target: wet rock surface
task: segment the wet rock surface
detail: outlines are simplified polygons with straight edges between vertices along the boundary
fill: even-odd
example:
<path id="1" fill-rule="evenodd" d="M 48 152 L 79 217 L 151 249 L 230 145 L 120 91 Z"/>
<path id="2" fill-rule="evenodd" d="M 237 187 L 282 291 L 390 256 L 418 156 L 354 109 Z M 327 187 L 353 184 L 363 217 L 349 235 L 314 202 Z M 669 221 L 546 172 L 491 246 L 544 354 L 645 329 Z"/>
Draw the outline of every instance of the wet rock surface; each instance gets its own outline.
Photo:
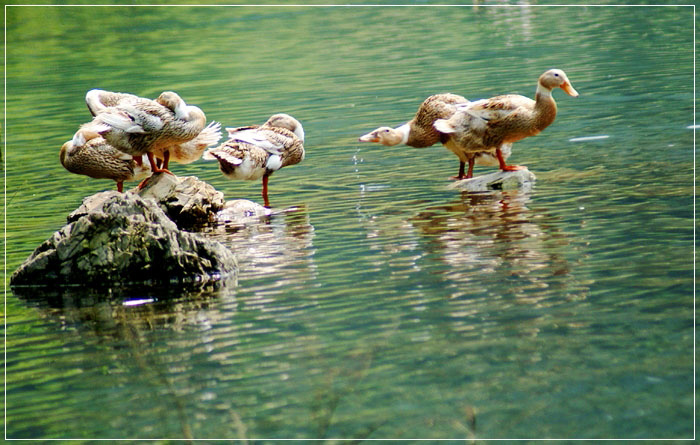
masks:
<path id="1" fill-rule="evenodd" d="M 207 224 L 216 220 L 215 214 L 224 208 L 224 195 L 206 182 L 201 181 L 194 177 L 177 177 L 173 175 L 161 173 L 149 179 L 145 186 L 140 190 L 134 190 L 129 193 L 136 193 L 143 198 L 155 200 L 172 220 L 181 228 L 191 228 Z"/>
<path id="2" fill-rule="evenodd" d="M 170 175 L 158 175 L 143 190 L 120 193 L 113 191 L 99 193 L 86 198 L 81 206 L 68 216 L 68 224 L 56 232 L 36 249 L 30 256 L 13 274 L 10 281 L 12 286 L 63 285 L 77 284 L 101 287 L 133 283 L 160 285 L 171 283 L 220 281 L 236 274 L 237 266 L 235 254 L 226 246 L 197 233 L 187 232 L 183 228 L 209 221 L 223 205 L 223 194 L 195 178 L 177 178 Z"/>

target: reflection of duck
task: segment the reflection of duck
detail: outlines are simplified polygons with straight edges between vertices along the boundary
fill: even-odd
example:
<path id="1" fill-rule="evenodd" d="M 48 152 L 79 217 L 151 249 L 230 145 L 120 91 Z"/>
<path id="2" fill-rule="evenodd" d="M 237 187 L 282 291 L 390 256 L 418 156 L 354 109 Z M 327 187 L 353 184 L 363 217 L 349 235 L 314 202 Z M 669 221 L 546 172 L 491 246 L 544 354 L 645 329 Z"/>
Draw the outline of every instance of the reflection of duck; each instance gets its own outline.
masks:
<path id="1" fill-rule="evenodd" d="M 314 262 L 315 250 L 313 243 L 315 229 L 311 223 L 308 209 L 304 205 L 279 211 L 261 210 L 251 214 L 246 210 L 256 207 L 243 205 L 228 215 L 219 218 L 219 223 L 206 229 L 208 236 L 229 246 L 235 246 L 240 271 L 245 271 L 246 277 L 265 277 L 265 281 L 286 287 L 307 284 L 314 280 L 317 268 Z"/>
<path id="2" fill-rule="evenodd" d="M 262 194 L 265 204 L 269 208 L 268 189 L 268 179 L 271 174 L 285 166 L 297 164 L 304 159 L 305 153 L 303 145 L 304 141 L 304 131 L 300 122 L 288 114 L 274 114 L 263 125 L 234 128 L 227 128 L 229 139 L 218 147 L 207 150 L 203 155 L 204 159 L 217 160 L 223 174 L 230 179 L 255 180 L 262 178 Z"/>
<path id="3" fill-rule="evenodd" d="M 445 144 L 450 136 L 440 131 L 433 125 L 437 119 L 448 119 L 456 112 L 458 107 L 471 103 L 465 98 L 456 94 L 444 93 L 430 96 L 420 105 L 414 117 L 408 122 L 396 128 L 386 127 L 380 127 L 360 137 L 359 142 L 373 142 L 388 146 L 402 144 L 419 148 L 431 146 L 439 142 Z M 480 165 L 498 165 L 497 159 L 488 153 L 481 153 L 476 155 L 476 162 Z M 464 164 L 461 162 L 459 177 L 463 176 Z"/>
<path id="4" fill-rule="evenodd" d="M 519 297 L 535 299 L 553 297 L 547 292 L 531 293 L 530 289 L 545 289 L 559 280 L 553 277 L 571 274 L 572 265 L 568 262 L 566 253 L 571 249 L 571 241 L 568 235 L 558 229 L 551 216 L 527 208 L 530 201 L 529 195 L 518 192 L 503 192 L 496 194 L 462 194 L 461 199 L 445 205 L 431 206 L 417 214 L 409 220 L 429 245 L 426 249 L 439 253 L 440 260 L 450 268 L 446 271 L 446 279 L 456 284 L 456 292 L 471 292 L 467 288 L 476 281 L 480 283 L 495 283 L 506 277 L 510 277 L 509 291 Z M 574 276 L 561 282 L 564 287 L 562 294 L 579 293 L 581 289 Z"/>
<path id="5" fill-rule="evenodd" d="M 78 145 L 71 140 L 63 144 L 60 151 L 60 162 L 70 172 L 87 176 L 97 179 L 110 179 L 116 181 L 118 191 L 123 192 L 123 182 L 129 180 L 138 180 L 146 178 L 151 172 L 150 164 L 138 163 L 130 156 L 114 148 L 103 137 L 97 137 L 87 141 L 82 140 L 82 135 L 78 135 Z"/>
<path id="6" fill-rule="evenodd" d="M 154 101 L 144 99 L 131 102 L 131 100 L 120 100 L 118 104 L 99 110 L 92 122 L 82 125 L 74 137 L 73 143 L 76 147 L 81 140 L 88 141 L 96 137 L 101 136 L 116 149 L 133 156 L 147 155 L 155 172 L 168 172 L 167 165 L 169 156 L 168 147 L 192 140 L 203 130 L 206 123 L 205 115 L 198 107 L 188 106 L 175 92 L 164 92 Z M 163 167 L 155 167 L 154 151 L 163 151 Z"/>
<path id="7" fill-rule="evenodd" d="M 457 106 L 457 112 L 448 119 L 438 119 L 434 124 L 436 129 L 451 136 L 445 145 L 460 158 L 460 178 L 471 178 L 476 154 L 484 151 L 495 154 L 502 171 L 518 170 L 523 167 L 505 164 L 504 150 L 510 150 L 510 144 L 527 137 L 536 135 L 552 123 L 556 116 L 557 107 L 552 95 L 552 89 L 559 87 L 574 98 L 579 95 L 571 85 L 565 73 L 561 70 L 553 69 L 542 74 L 538 81 L 535 100 L 522 96 L 513 94 L 497 96 Z M 464 162 L 469 164 L 468 172 L 464 175 Z"/>

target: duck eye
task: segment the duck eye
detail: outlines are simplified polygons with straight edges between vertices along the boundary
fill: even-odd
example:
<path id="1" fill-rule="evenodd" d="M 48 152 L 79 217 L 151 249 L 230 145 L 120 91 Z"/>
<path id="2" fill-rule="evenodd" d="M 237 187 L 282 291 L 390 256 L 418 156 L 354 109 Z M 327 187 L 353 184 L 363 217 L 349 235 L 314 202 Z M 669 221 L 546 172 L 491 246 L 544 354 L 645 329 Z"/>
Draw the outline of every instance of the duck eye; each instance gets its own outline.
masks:
<path id="1" fill-rule="evenodd" d="M 555 77 L 559 77 L 559 74 L 555 72 L 554 75 Z"/>

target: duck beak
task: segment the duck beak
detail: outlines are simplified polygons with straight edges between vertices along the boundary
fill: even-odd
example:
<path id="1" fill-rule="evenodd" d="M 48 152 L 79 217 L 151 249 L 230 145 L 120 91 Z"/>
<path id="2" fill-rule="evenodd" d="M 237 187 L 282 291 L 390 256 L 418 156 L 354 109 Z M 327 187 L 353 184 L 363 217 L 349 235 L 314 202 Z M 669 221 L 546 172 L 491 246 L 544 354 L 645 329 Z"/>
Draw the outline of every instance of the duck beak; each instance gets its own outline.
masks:
<path id="1" fill-rule="evenodd" d="M 373 143 L 379 142 L 379 138 L 371 132 L 360 137 L 359 140 L 361 142 L 375 142 Z"/>
<path id="2" fill-rule="evenodd" d="M 569 82 L 564 82 L 561 86 L 562 89 L 569 95 L 573 97 L 578 97 L 578 92 L 573 88 Z"/>

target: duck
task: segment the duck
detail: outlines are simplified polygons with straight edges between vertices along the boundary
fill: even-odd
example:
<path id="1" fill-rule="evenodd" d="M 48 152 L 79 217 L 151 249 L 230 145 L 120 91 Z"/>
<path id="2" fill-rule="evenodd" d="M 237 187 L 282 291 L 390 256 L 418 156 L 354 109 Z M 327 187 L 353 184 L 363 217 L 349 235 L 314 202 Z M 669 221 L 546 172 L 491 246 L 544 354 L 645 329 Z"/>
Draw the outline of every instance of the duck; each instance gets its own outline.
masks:
<path id="1" fill-rule="evenodd" d="M 184 164 L 189 164 L 199 159 L 206 148 L 218 143 L 221 137 L 221 127 L 220 123 L 212 121 L 192 140 L 165 148 L 160 146 L 154 150 L 154 154 L 157 158 L 162 160 L 162 167 L 167 169 L 169 160 Z M 149 100 L 129 93 L 112 92 L 100 89 L 91 89 L 86 94 L 85 101 L 92 115 L 95 116 L 109 107 L 121 105 L 135 104 Z M 184 110 L 178 107 L 183 107 L 183 101 L 179 100 L 179 96 L 165 91 L 156 101 L 170 110 L 181 118 L 186 120 L 190 112 L 197 113 L 197 107 L 184 105 Z"/>
<path id="2" fill-rule="evenodd" d="M 302 124 L 297 119 L 287 114 L 279 113 L 271 116 L 264 124 L 232 128 L 226 128 L 229 139 L 219 146 L 205 151 L 202 158 L 206 160 L 217 160 L 222 173 L 229 179 L 250 180 L 257 180 L 262 178 L 262 196 L 266 207 L 270 207 L 268 195 L 268 185 L 269 177 L 276 171 L 283 167 L 300 163 L 305 157 L 304 143 L 305 136 Z"/>
<path id="3" fill-rule="evenodd" d="M 144 99 L 133 102 L 129 101 L 120 101 L 116 106 L 109 106 L 99 111 L 92 121 L 82 125 L 73 137 L 73 145 L 78 145 L 80 141 L 87 141 L 100 136 L 116 149 L 135 157 L 146 154 L 155 174 L 162 172 L 173 174 L 168 170 L 169 152 L 168 147 L 190 141 L 199 135 L 205 127 L 206 118 L 202 110 L 195 106 L 188 106 L 176 92 L 165 91 L 155 100 Z M 156 150 L 163 155 L 163 166 L 157 166 L 154 158 Z"/>
<path id="4" fill-rule="evenodd" d="M 448 119 L 456 112 L 459 106 L 464 106 L 470 103 L 464 96 L 451 93 L 440 93 L 428 97 L 422 102 L 413 118 L 408 122 L 396 128 L 382 126 L 360 137 L 359 142 L 373 142 L 388 146 L 392 146 L 402 144 L 417 148 L 429 147 L 439 142 L 444 145 L 449 140 L 449 135 L 441 132 L 433 125 L 437 119 Z M 480 165 L 498 165 L 497 159 L 491 154 L 483 151 L 475 156 L 476 163 Z M 459 174 L 451 179 L 458 179 L 465 176 L 464 171 L 465 164 L 460 162 Z M 503 155 L 508 156 L 509 151 Z"/>
<path id="5" fill-rule="evenodd" d="M 476 155 L 485 152 L 495 156 L 502 171 L 513 171 L 525 168 L 517 165 L 505 165 L 506 152 L 510 153 L 513 142 L 538 134 L 555 121 L 557 107 L 552 95 L 552 89 L 559 88 L 572 97 L 578 97 L 578 92 L 574 89 L 565 72 L 559 69 L 550 69 L 539 77 L 534 100 L 524 96 L 513 94 L 502 95 L 458 105 L 457 110 L 451 117 L 436 119 L 434 126 L 437 130 L 449 136 L 445 146 L 459 157 L 462 166 L 458 179 L 472 178 Z M 466 162 L 470 166 L 464 175 L 463 166 Z"/>
<path id="6" fill-rule="evenodd" d="M 443 142 L 443 136 L 433 125 L 435 120 L 449 118 L 455 113 L 457 105 L 470 103 L 467 99 L 460 95 L 449 93 L 442 93 L 429 96 L 423 101 L 412 119 L 396 128 L 382 126 L 360 137 L 359 142 L 373 142 L 388 146 L 392 146 L 402 144 L 417 148 L 429 147 L 439 142 Z"/>
<path id="7" fill-rule="evenodd" d="M 100 89 L 91 89 L 86 93 L 85 100 L 88 109 L 93 116 L 95 116 L 107 108 L 123 104 L 133 104 L 142 101 L 149 100 L 140 97 L 133 94 L 127 93 L 113 92 Z"/>
<path id="8" fill-rule="evenodd" d="M 189 164 L 201 158 L 206 149 L 218 143 L 222 135 L 220 122 L 213 121 L 205 127 L 195 138 L 183 143 L 176 144 L 166 147 L 159 147 L 153 150 L 154 155 L 156 158 L 164 161 L 163 168 L 168 168 L 168 164 L 164 160 L 174 161 L 180 164 Z"/>
<path id="9" fill-rule="evenodd" d="M 97 137 L 86 141 L 79 139 L 76 145 L 73 140 L 66 141 L 60 149 L 59 158 L 61 163 L 65 169 L 72 173 L 88 176 L 97 179 L 110 179 L 115 181 L 119 192 L 123 192 L 123 181 L 144 179 L 152 173 L 151 165 L 147 163 L 139 163 L 132 157 L 118 150 L 111 145 L 103 137 Z M 80 134 L 77 138 L 83 138 Z"/>

